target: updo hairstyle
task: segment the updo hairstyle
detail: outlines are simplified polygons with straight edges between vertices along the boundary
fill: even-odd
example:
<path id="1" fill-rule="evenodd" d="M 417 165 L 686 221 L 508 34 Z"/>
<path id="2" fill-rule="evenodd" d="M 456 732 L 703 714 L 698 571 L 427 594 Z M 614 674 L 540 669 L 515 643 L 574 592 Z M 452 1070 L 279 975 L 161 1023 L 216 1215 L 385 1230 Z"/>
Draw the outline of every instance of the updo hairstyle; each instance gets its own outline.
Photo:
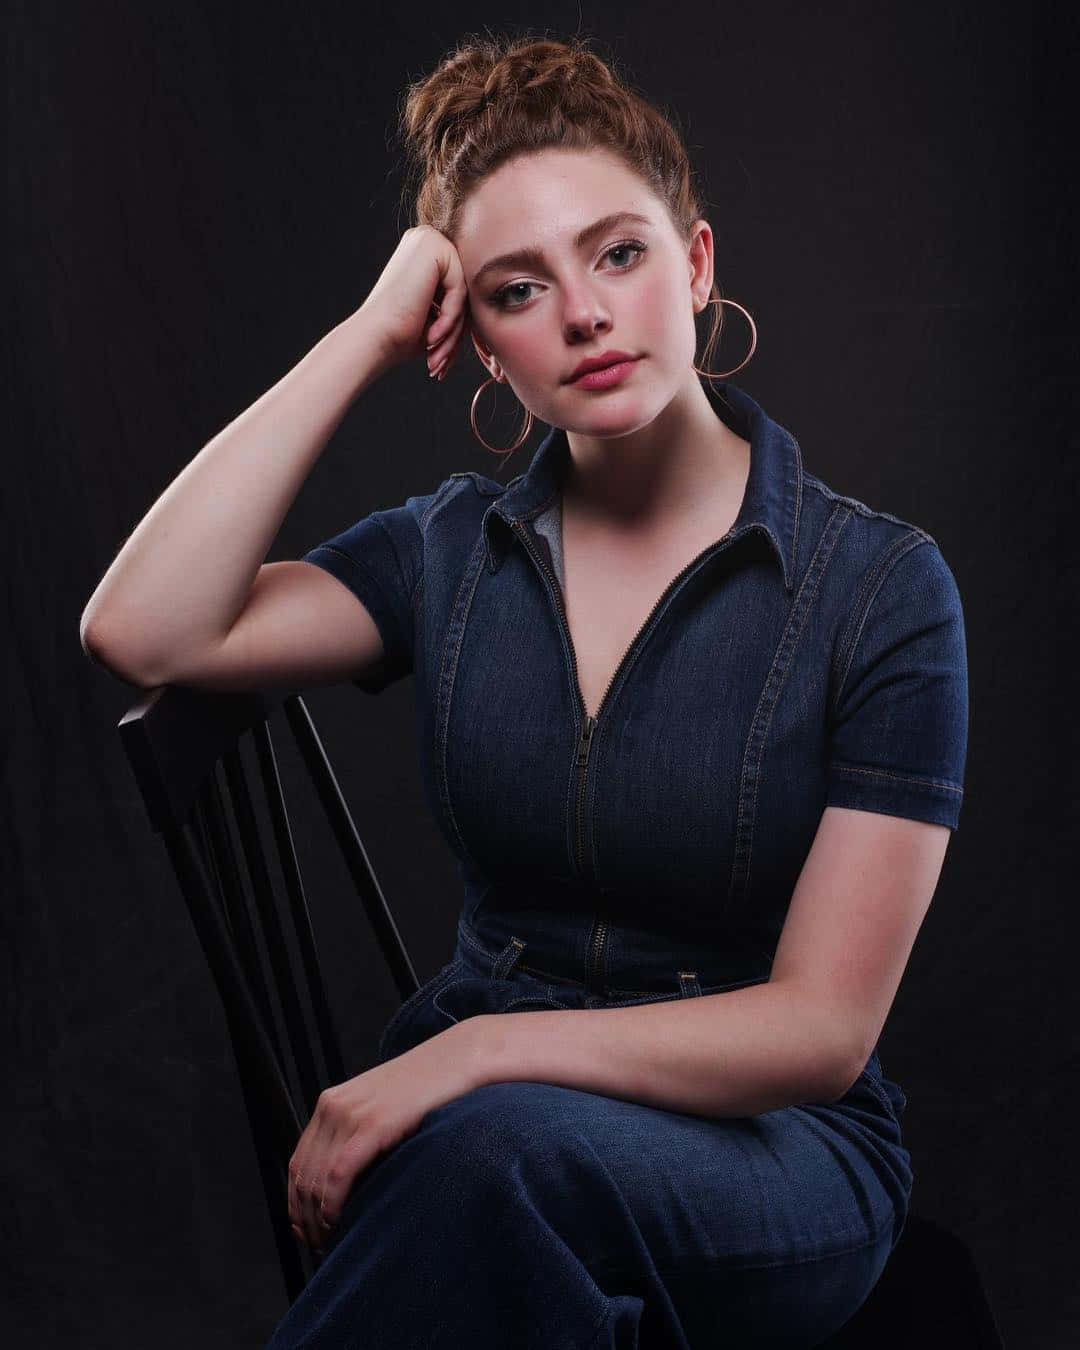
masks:
<path id="1" fill-rule="evenodd" d="M 645 182 L 665 206 L 674 225 L 689 245 L 692 223 L 704 215 L 684 141 L 669 115 L 630 87 L 610 65 L 588 49 L 588 39 L 573 37 L 565 41 L 535 36 L 516 37 L 468 35 L 428 75 L 408 85 L 399 108 L 399 131 L 412 165 L 406 190 L 415 203 L 413 224 L 427 224 L 454 240 L 465 198 L 490 174 L 515 156 L 552 147 L 612 152 Z M 706 368 L 721 331 L 723 306 L 717 303 L 703 361 Z M 720 298 L 714 281 L 711 296 Z"/>

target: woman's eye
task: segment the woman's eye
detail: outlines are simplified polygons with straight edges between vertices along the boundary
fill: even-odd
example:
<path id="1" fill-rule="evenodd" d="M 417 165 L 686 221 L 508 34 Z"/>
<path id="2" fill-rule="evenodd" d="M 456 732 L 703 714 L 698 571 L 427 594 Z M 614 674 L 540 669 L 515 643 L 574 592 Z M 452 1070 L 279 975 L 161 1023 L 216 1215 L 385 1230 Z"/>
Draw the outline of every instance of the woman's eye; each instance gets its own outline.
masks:
<path id="1" fill-rule="evenodd" d="M 626 250 L 634 250 L 636 254 L 643 252 L 645 247 L 643 244 L 637 244 L 631 241 L 627 241 L 622 243 L 617 244 L 607 251 L 606 256 L 616 252 L 620 252 Z M 625 267 L 617 270 L 627 270 Z"/>
<path id="2" fill-rule="evenodd" d="M 509 283 L 495 292 L 493 299 L 496 305 L 503 308 L 512 308 L 521 306 L 512 305 L 508 306 L 504 304 L 504 301 L 512 292 L 520 292 L 520 288 L 528 288 L 533 284 L 526 282 Z M 521 297 L 519 293 L 519 298 L 527 299 L 528 296 Z"/>
<path id="3" fill-rule="evenodd" d="M 504 304 L 505 299 L 512 293 L 516 292 L 523 301 L 529 299 L 529 295 L 521 296 L 520 292 L 522 288 L 528 290 L 534 283 L 521 281 L 508 283 L 495 292 L 492 298 L 497 307 L 504 309 L 522 308 L 521 304 Z M 604 254 L 604 258 L 632 249 L 634 256 L 634 260 L 617 267 L 616 270 L 628 271 L 636 264 L 636 255 L 643 254 L 646 250 L 646 245 L 637 241 L 623 241 L 610 247 Z"/>

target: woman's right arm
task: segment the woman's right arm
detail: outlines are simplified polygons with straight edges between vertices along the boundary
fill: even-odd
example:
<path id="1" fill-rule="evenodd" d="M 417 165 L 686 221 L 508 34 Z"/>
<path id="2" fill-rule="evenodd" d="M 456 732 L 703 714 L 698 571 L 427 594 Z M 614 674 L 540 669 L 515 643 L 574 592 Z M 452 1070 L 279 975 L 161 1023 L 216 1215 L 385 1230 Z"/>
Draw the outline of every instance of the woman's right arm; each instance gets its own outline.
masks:
<path id="1" fill-rule="evenodd" d="M 161 495 L 124 544 L 87 603 L 79 630 L 85 652 L 121 677 L 144 688 L 178 682 L 225 688 L 340 678 L 380 659 L 383 646 L 368 612 L 339 580 L 304 562 L 263 563 L 290 505 L 354 398 L 395 362 L 424 350 L 425 338 L 437 341 L 429 366 L 455 353 L 463 325 L 465 298 L 459 259 L 448 240 L 430 229 L 409 230 L 365 304 L 321 339 L 287 374 L 206 444 Z M 432 296 L 440 280 L 446 287 L 439 316 L 430 326 Z"/>

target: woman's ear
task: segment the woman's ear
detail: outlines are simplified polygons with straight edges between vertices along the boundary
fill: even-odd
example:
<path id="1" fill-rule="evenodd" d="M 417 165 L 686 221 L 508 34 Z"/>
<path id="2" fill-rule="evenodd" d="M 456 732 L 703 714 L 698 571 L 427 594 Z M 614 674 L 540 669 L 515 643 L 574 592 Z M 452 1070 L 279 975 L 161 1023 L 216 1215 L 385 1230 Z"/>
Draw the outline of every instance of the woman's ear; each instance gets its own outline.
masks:
<path id="1" fill-rule="evenodd" d="M 690 287 L 693 295 L 706 297 L 710 294 L 713 282 L 713 236 L 711 227 L 706 219 L 700 218 L 693 223 L 688 254 L 688 267 Z"/>
<path id="2" fill-rule="evenodd" d="M 502 374 L 498 361 L 477 337 L 471 326 L 469 334 L 472 340 L 474 348 L 481 362 L 492 376 L 499 380 Z"/>

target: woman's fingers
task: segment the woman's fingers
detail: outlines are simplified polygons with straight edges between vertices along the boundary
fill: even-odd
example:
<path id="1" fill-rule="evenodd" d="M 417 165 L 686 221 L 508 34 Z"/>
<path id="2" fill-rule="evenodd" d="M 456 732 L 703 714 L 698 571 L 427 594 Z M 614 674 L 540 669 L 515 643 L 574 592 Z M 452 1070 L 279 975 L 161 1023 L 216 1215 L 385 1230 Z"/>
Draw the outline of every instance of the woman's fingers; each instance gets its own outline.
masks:
<path id="1" fill-rule="evenodd" d="M 434 299 L 431 303 L 431 311 L 434 316 L 429 324 L 425 339 L 426 349 L 429 353 L 445 333 L 448 323 L 444 317 L 439 304 Z"/>
<path id="2" fill-rule="evenodd" d="M 369 1162 L 373 1151 L 369 1137 L 352 1126 L 337 1099 L 327 1096 L 334 1089 L 328 1089 L 322 1095 L 290 1161 L 288 1172 L 288 1213 L 294 1233 L 314 1251 L 321 1251 L 328 1233 L 339 1220 L 346 1198 L 356 1176 Z"/>
<path id="3" fill-rule="evenodd" d="M 290 1168 L 288 1211 L 292 1228 L 297 1237 L 314 1250 L 320 1246 L 322 1231 L 315 1219 L 315 1206 L 319 1203 L 316 1191 L 318 1179 L 305 1173 L 302 1166 L 296 1167 L 291 1163 Z"/>
<path id="4" fill-rule="evenodd" d="M 468 293 L 459 263 L 447 277 L 447 289 L 442 298 L 440 312 L 429 330 L 427 342 L 427 357 L 429 370 L 435 371 L 441 363 L 453 355 L 460 343 L 468 317 Z"/>
<path id="5" fill-rule="evenodd" d="M 315 1251 L 321 1247 L 326 1228 L 319 1222 L 319 1211 L 325 1183 L 322 1174 L 333 1143 L 333 1126 L 330 1113 L 323 1099 L 325 1094 L 320 1094 L 320 1098 L 295 1150 L 288 1167 L 288 1212 L 293 1231 Z"/>
<path id="6" fill-rule="evenodd" d="M 327 1233 L 340 1221 L 346 1200 L 357 1177 L 379 1156 L 415 1130 L 434 1099 L 439 1103 L 448 1099 L 416 1084 L 417 1075 L 390 1061 L 322 1091 L 289 1163 L 287 1195 L 289 1219 L 297 1236 L 317 1252 L 324 1246 Z M 459 1086 L 460 1072 L 452 1055 L 447 1070 L 453 1084 Z"/>
<path id="7" fill-rule="evenodd" d="M 302 1217 L 301 1185 L 306 1185 L 306 1179 L 296 1162 L 295 1153 L 288 1167 L 287 1209 L 291 1227 L 297 1238 L 306 1244 L 308 1240 Z"/>
<path id="8" fill-rule="evenodd" d="M 444 361 L 447 366 L 459 350 L 462 336 L 463 322 L 459 317 L 444 336 L 436 341 L 432 349 L 427 352 L 427 361 L 429 370 L 434 373 Z"/>

